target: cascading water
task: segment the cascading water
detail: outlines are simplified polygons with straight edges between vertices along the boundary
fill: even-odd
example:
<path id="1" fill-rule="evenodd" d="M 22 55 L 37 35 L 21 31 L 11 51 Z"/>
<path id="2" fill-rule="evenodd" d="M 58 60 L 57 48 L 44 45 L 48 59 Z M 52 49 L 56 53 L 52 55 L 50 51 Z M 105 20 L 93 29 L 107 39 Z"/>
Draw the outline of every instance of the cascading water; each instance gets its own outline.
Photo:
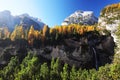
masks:
<path id="1" fill-rule="evenodd" d="M 92 47 L 94 55 L 95 55 L 95 65 L 97 71 L 98 69 L 98 61 L 96 51 L 94 47 Z"/>

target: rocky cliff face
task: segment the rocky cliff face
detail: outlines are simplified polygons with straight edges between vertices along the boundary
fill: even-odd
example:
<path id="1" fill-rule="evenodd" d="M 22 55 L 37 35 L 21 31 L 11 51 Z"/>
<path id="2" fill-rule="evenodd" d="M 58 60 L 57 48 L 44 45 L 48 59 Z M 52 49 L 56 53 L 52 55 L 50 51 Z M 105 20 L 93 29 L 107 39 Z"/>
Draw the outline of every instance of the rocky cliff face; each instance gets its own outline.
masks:
<path id="1" fill-rule="evenodd" d="M 51 61 L 53 57 L 54 58 L 59 58 L 63 63 L 67 63 L 68 64 L 72 67 L 74 65 L 79 68 L 88 68 L 86 69 L 94 68 L 98 69 L 99 66 L 102 66 L 106 64 L 107 63 L 111 63 L 112 59 L 111 58 L 114 54 L 114 47 L 115 45 L 112 37 L 110 36 L 104 36 L 97 34 L 94 32 L 89 32 L 78 38 L 71 38 L 61 39 L 63 40 L 59 42 L 59 44 L 52 45 L 46 44 L 46 46 L 40 46 L 39 48 L 34 46 L 33 46 L 34 48 L 29 47 L 29 46 L 26 40 L 17 40 L 13 42 L 14 41 L 6 40 L 0 40 L 0 67 L 5 65 L 9 62 L 10 58 L 17 55 L 21 62 L 22 60 L 25 57 L 29 51 L 32 51 L 34 55 L 35 53 L 40 59 L 40 61 Z"/>
<path id="2" fill-rule="evenodd" d="M 119 29 L 118 29 L 120 26 L 120 3 L 116 3 L 118 4 L 114 4 L 106 6 L 102 11 L 99 18 L 98 22 L 98 26 L 102 28 L 106 29 L 110 31 L 112 36 L 113 36 L 115 42 L 117 47 L 115 56 L 114 57 L 114 62 L 119 62 L 120 58 L 120 39 L 117 37 L 120 35 L 116 35 L 116 32 L 119 32 Z"/>
<path id="3" fill-rule="evenodd" d="M 27 14 L 24 14 L 16 16 L 12 16 L 10 11 L 3 11 L 1 12 L 0 13 L 0 27 L 5 27 L 5 26 L 9 28 L 11 30 L 13 30 L 16 25 L 23 25 L 24 27 L 28 27 L 28 28 L 32 25 L 35 27 L 33 28 L 40 30 L 38 29 L 42 29 L 45 24 L 43 22 L 42 23 L 40 19 L 32 17 Z"/>
<path id="4" fill-rule="evenodd" d="M 75 23 L 73 24 L 79 24 L 92 25 L 96 23 L 97 23 L 98 20 L 94 15 L 92 11 L 83 11 L 77 10 L 79 11 L 76 11 L 68 17 L 63 21 L 62 25 L 67 25 Z"/>

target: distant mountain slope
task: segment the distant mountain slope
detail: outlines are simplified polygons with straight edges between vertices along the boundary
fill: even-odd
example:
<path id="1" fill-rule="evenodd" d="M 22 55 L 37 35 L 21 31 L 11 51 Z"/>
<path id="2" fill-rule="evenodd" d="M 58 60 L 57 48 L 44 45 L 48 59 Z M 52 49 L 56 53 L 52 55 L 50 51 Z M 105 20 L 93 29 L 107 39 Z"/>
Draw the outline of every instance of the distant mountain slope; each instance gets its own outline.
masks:
<path id="1" fill-rule="evenodd" d="M 38 29 L 42 29 L 45 24 L 43 22 L 42 23 L 40 19 L 32 17 L 27 14 L 24 14 L 16 16 L 11 15 L 11 12 L 6 10 L 7 11 L 4 11 L 0 12 L 0 27 L 5 27 L 6 26 L 11 30 L 13 30 L 16 25 L 23 25 L 23 27 L 28 27 L 28 28 L 32 25 L 35 27 L 33 28 L 40 30 Z"/>
<path id="2" fill-rule="evenodd" d="M 83 11 L 77 10 L 79 11 L 76 11 L 68 17 L 62 22 L 62 25 L 66 25 L 74 23 L 76 24 L 80 23 L 78 24 L 84 24 L 91 25 L 97 23 L 98 20 L 94 15 L 92 11 Z"/>

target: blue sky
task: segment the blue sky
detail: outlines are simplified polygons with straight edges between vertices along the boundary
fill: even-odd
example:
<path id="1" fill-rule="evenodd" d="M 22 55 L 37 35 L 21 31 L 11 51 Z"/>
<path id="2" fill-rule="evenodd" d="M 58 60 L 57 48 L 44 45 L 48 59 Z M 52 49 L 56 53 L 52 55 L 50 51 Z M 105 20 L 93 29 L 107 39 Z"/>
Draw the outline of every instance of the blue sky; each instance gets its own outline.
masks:
<path id="1" fill-rule="evenodd" d="M 13 15 L 18 15 L 23 13 L 27 13 L 31 15 L 32 16 L 40 18 L 43 22 L 49 25 L 50 27 L 56 25 L 60 25 L 64 19 L 72 13 L 76 11 L 77 10 L 94 11 L 95 16 L 97 16 L 98 17 L 100 13 L 101 9 L 103 9 L 106 5 L 120 2 L 120 0 L 0 0 L 0 11 L 6 10 L 10 10 Z"/>

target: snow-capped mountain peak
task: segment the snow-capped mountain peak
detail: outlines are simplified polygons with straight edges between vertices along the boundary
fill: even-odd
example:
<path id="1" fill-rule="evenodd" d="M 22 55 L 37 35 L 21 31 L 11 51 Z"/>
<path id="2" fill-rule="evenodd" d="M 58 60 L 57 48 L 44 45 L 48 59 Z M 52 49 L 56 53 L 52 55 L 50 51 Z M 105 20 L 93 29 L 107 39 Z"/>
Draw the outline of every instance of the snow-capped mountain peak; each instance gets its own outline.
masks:
<path id="1" fill-rule="evenodd" d="M 76 24 L 80 24 L 78 23 L 83 24 L 91 25 L 97 23 L 98 19 L 94 16 L 93 11 L 83 11 L 80 10 L 76 11 L 68 17 L 63 21 L 62 25 L 68 25 L 73 23 Z"/>

